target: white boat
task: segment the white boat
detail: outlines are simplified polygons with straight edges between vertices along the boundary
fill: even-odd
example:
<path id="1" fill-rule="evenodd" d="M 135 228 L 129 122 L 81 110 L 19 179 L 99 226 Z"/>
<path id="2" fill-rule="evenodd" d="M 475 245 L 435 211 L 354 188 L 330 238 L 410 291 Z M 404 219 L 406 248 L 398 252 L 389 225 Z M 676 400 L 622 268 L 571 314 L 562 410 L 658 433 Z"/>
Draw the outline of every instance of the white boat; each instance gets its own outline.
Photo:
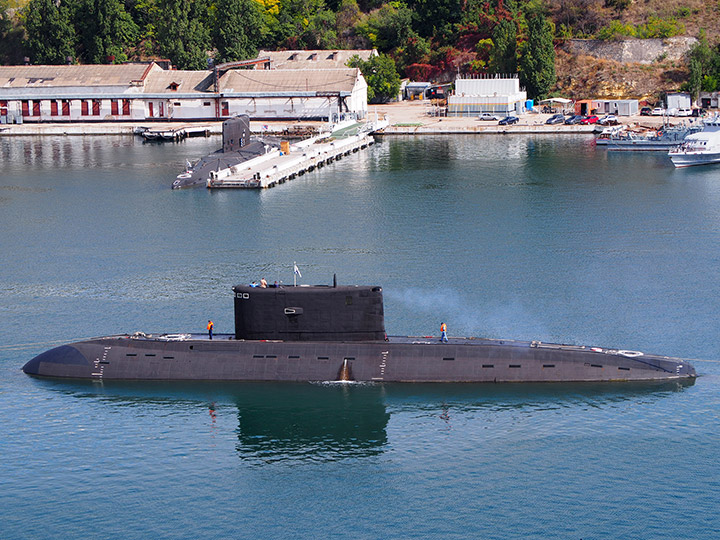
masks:
<path id="1" fill-rule="evenodd" d="M 720 163 L 720 115 L 716 114 L 713 118 L 705 120 L 703 131 L 693 134 L 687 136 L 682 144 L 670 150 L 668 154 L 675 167 L 685 167 L 690 166 L 716 163 Z"/>

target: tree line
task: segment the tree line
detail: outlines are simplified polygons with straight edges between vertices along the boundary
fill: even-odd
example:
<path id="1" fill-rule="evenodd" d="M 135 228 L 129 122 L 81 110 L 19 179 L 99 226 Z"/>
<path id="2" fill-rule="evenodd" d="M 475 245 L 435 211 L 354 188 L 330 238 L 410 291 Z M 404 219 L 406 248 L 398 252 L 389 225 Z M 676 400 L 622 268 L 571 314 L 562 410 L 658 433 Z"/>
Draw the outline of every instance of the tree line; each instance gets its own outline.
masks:
<path id="1" fill-rule="evenodd" d="M 550 17 L 550 0 L 400 0 L 387 2 L 380 0 L 31 0 L 11 18 L 6 8 L 9 0 L 0 0 L 2 12 L 0 31 L 8 36 L 13 30 L 24 54 L 35 64 L 60 64 L 68 61 L 84 63 L 121 62 L 140 59 L 167 58 L 180 69 L 207 69 L 209 64 L 255 57 L 259 49 L 377 49 L 382 56 L 372 64 L 356 63 L 371 82 L 371 92 L 376 100 L 387 99 L 400 75 L 417 80 L 449 81 L 459 74 L 518 73 L 530 96 L 538 98 L 546 96 L 555 82 L 553 38 L 555 27 Z"/>

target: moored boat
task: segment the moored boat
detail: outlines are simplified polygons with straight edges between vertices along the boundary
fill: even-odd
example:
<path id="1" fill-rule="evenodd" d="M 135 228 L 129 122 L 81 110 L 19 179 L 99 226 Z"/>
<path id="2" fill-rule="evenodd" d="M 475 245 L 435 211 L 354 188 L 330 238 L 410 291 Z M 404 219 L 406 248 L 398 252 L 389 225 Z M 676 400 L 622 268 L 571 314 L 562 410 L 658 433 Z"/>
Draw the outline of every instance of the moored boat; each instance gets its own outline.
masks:
<path id="1" fill-rule="evenodd" d="M 633 131 L 628 129 L 624 126 L 608 128 L 601 133 L 596 140 L 596 144 L 611 150 L 640 151 L 666 151 L 678 145 L 690 135 L 698 132 L 702 129 L 702 125 L 690 124 L 691 125 L 665 126 L 656 130 Z"/>
<path id="2" fill-rule="evenodd" d="M 720 115 L 716 114 L 713 118 L 707 119 L 704 123 L 704 128 L 701 132 L 690 135 L 679 145 L 671 149 L 668 154 L 674 166 L 679 168 L 697 165 L 720 163 Z"/>

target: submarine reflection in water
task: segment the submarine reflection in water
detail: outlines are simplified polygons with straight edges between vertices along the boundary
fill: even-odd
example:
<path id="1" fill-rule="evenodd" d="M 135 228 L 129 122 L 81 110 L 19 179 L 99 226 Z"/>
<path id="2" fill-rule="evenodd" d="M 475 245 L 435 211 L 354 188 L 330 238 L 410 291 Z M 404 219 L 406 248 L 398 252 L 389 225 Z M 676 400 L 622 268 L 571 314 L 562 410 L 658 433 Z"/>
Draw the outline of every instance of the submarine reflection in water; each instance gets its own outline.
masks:
<path id="1" fill-rule="evenodd" d="M 577 429 L 576 418 L 571 412 L 589 408 L 596 409 L 634 402 L 650 403 L 664 399 L 694 384 L 694 380 L 630 382 L 622 385 L 609 385 L 601 383 L 541 384 L 422 384 L 264 383 L 106 382 L 100 385 L 84 381 L 36 379 L 36 384 L 77 399 L 90 400 L 93 411 L 101 403 L 128 410 L 132 416 L 140 408 L 143 415 L 210 417 L 214 428 L 226 429 L 225 436 L 236 439 L 235 448 L 239 459 L 254 465 L 282 462 L 327 462 L 376 456 L 392 446 L 387 430 L 391 416 L 396 415 L 398 423 L 406 422 L 409 413 L 416 428 L 419 420 L 426 423 L 424 429 L 443 429 L 448 425 L 467 430 L 470 437 L 482 430 L 483 437 L 506 437 L 509 429 L 543 429 L 543 425 L 558 429 L 557 417 L 548 424 L 542 420 L 549 414 L 561 414 L 572 431 Z M 525 425 L 517 425 L 517 412 L 529 422 Z M 237 422 L 227 423 L 228 415 L 237 415 Z M 172 423 L 185 427 L 186 421 Z"/>
<path id="2" fill-rule="evenodd" d="M 248 388 L 236 402 L 238 409 L 238 453 L 243 460 L 268 462 L 284 460 L 333 461 L 349 458 L 365 457 L 381 453 L 388 442 L 386 429 L 390 416 L 384 402 L 384 388 L 379 385 L 335 384 L 301 384 L 297 385 L 262 385 Z"/>

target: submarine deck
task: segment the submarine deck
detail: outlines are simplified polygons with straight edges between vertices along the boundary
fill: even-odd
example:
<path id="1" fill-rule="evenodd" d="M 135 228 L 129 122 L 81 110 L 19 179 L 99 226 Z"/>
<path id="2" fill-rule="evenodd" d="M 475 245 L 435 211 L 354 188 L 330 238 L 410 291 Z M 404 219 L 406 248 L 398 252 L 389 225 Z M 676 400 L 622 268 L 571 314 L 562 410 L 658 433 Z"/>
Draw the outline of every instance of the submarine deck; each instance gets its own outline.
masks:
<path id="1" fill-rule="evenodd" d="M 624 356 L 630 358 L 636 358 L 641 357 L 667 360 L 686 361 L 686 359 L 622 349 L 582 345 L 552 343 L 548 342 L 476 337 L 449 337 L 444 346 L 460 345 L 471 346 L 506 346 L 522 348 L 534 348 L 550 350 L 586 352 Z M 146 334 L 140 332 L 135 334 L 124 334 L 108 336 L 94 339 L 112 339 L 125 338 L 146 341 L 199 341 L 203 342 L 220 341 L 227 341 L 265 343 L 312 343 L 313 341 L 255 340 L 235 340 L 235 334 L 219 333 L 214 333 L 211 341 L 206 333 Z M 386 341 L 351 341 L 337 342 L 346 344 L 375 343 L 426 345 L 435 345 L 442 344 L 439 336 L 388 336 Z"/>

